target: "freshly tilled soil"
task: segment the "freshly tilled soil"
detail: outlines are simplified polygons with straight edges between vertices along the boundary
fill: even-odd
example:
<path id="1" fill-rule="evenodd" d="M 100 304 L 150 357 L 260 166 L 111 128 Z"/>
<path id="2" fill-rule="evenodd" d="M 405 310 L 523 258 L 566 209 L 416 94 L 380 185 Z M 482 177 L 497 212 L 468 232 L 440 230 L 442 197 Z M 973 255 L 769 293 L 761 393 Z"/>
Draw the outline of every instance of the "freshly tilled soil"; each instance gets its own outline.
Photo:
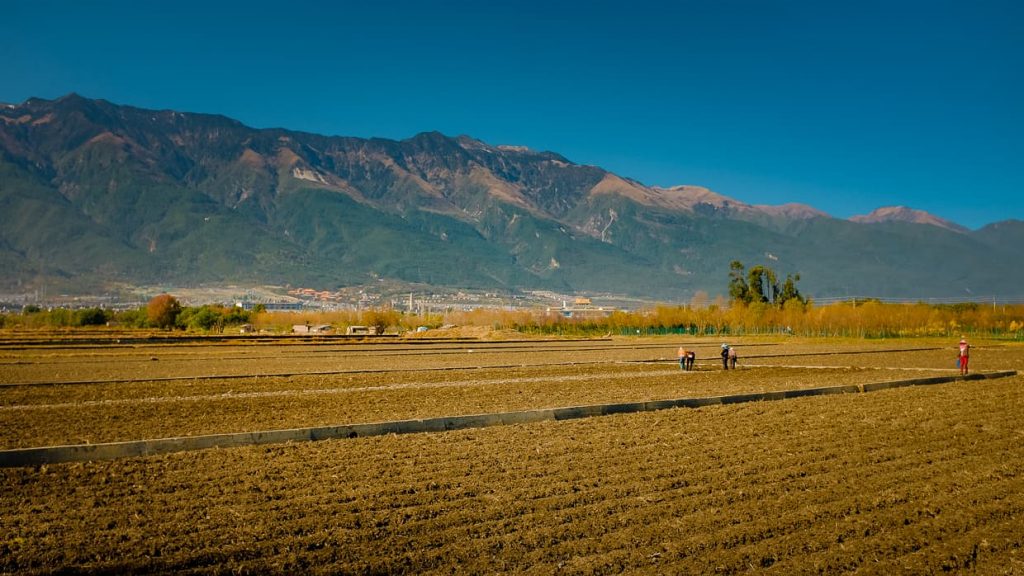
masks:
<path id="1" fill-rule="evenodd" d="M 782 574 L 863 572 L 1012 574 L 1024 572 L 1024 376 L 877 392 L 643 413 L 472 430 L 191 452 L 124 460 L 0 469 L 0 573 L 538 573 L 732 573 L 767 570 Z M 7 447 L 85 440 L 141 438 L 530 408 L 836 385 L 952 373 L 947 351 L 887 352 L 872 342 L 876 353 L 755 359 L 759 366 L 723 373 L 708 362 L 696 373 L 683 374 L 670 362 L 675 343 L 590 363 L 552 366 L 549 353 L 503 352 L 510 369 L 478 368 L 474 361 L 450 362 L 452 371 L 401 372 L 409 359 L 382 354 L 366 373 L 154 382 L 148 368 L 166 360 L 134 362 L 134 371 L 114 367 L 104 374 L 136 374 L 132 382 L 0 388 L 0 436 Z M 55 366 L 84 381 L 68 350 L 47 359 L 24 355 L 11 382 L 48 381 Z M 974 369 L 1019 369 L 1021 347 L 978 347 Z M 274 370 L 278 352 L 264 348 L 249 369 Z M 850 351 L 857 345 L 787 346 L 787 352 Z M 336 364 L 348 361 L 340 351 L 326 354 Z"/>
<path id="2" fill-rule="evenodd" d="M 568 572 L 732 573 L 769 568 L 780 573 L 943 572 L 1013 573 L 1023 568 L 1024 446 L 1019 432 L 1024 390 L 1020 378 L 766 403 L 658 412 L 465 431 L 195 452 L 145 458 L 0 471 L 5 491 L 0 501 L 0 571 L 39 573 L 72 568 L 89 572 L 286 573 L 417 573 Z"/>

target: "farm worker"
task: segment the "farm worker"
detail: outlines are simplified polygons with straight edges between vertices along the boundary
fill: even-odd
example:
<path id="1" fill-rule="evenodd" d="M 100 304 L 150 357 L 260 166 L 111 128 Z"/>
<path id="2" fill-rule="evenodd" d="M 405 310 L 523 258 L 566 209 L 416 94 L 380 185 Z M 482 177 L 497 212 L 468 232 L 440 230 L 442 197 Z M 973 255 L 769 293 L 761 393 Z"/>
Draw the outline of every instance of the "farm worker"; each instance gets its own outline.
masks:
<path id="1" fill-rule="evenodd" d="M 970 346 L 965 338 L 960 340 L 958 354 L 958 363 L 961 375 L 968 375 L 968 363 L 970 350 Z"/>
<path id="2" fill-rule="evenodd" d="M 691 350 L 687 352 L 686 364 L 688 371 L 692 371 L 694 364 L 696 356 L 695 351 Z"/>
<path id="3" fill-rule="evenodd" d="M 721 356 L 723 364 L 723 369 L 728 371 L 729 367 L 729 344 L 722 344 Z"/>
<path id="4" fill-rule="evenodd" d="M 737 351 L 735 346 L 731 346 L 728 350 L 728 354 L 729 362 L 731 369 L 736 369 L 737 355 Z"/>
<path id="5" fill-rule="evenodd" d="M 678 350 L 679 365 L 681 370 L 687 370 L 687 362 L 688 352 L 685 348 L 681 347 Z"/>

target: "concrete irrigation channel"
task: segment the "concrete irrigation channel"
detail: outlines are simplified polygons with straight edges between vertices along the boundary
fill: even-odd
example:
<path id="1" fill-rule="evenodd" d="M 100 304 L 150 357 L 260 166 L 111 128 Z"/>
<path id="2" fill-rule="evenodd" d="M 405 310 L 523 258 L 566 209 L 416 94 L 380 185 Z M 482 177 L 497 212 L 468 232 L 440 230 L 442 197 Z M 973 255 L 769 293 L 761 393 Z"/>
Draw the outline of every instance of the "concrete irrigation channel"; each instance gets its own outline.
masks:
<path id="1" fill-rule="evenodd" d="M 0 467 L 18 467 L 67 462 L 105 460 L 197 450 L 332 439 L 368 437 L 392 434 L 426 433 L 506 425 L 525 424 L 679 408 L 698 408 L 710 406 L 839 394 L 865 393 L 911 386 L 932 385 L 965 380 L 981 380 L 1017 376 L 1017 371 L 1001 371 L 960 376 L 941 376 L 862 384 L 718 396 L 576 406 L 495 413 L 331 426 L 192 436 L 121 442 L 40 447 L 4 450 L 0 451 Z"/>

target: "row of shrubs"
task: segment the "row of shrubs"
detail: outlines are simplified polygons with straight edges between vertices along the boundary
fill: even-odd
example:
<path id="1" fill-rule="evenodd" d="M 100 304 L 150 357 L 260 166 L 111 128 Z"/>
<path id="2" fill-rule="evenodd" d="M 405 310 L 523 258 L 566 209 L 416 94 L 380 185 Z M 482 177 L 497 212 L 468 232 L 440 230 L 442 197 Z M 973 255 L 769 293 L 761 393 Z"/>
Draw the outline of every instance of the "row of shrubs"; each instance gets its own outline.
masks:
<path id="1" fill-rule="evenodd" d="M 69 309 L 63 308 L 41 309 L 37 306 L 29 305 L 24 308 L 20 314 L 0 314 L 0 328 L 61 328 L 103 326 L 116 326 L 128 328 L 173 328 L 203 332 L 220 331 L 227 327 L 245 324 L 250 321 L 251 312 L 235 307 L 228 307 L 217 305 L 206 305 L 195 307 L 180 307 L 169 323 L 162 319 L 151 318 L 146 307 L 119 311 L 100 308 Z"/>
<path id="2" fill-rule="evenodd" d="M 496 330 L 511 330 L 531 334 L 588 336 L 610 334 L 634 335 L 673 334 L 705 335 L 718 334 L 742 335 L 779 333 L 812 336 L 875 338 L 927 336 L 955 336 L 971 334 L 1024 339 L 1024 305 L 989 306 L 970 303 L 952 305 L 914 304 L 892 304 L 875 301 L 840 303 L 818 306 L 793 300 L 781 308 L 763 303 L 695 306 L 660 306 L 634 311 L 617 311 L 603 318 L 569 318 L 527 310 L 477 310 L 425 316 L 403 313 L 392 309 L 330 312 L 276 313 L 215 305 L 184 307 L 172 296 L 164 294 L 153 298 L 144 308 L 116 312 L 99 308 L 42 310 L 29 305 L 21 314 L 0 315 L 0 326 L 32 328 L 93 326 L 112 324 L 128 328 L 181 329 L 204 332 L 219 332 L 228 327 L 251 323 L 262 329 L 282 331 L 298 323 L 373 326 L 379 334 L 389 330 L 408 331 L 420 326 L 436 327 L 446 324 L 489 327 Z"/>

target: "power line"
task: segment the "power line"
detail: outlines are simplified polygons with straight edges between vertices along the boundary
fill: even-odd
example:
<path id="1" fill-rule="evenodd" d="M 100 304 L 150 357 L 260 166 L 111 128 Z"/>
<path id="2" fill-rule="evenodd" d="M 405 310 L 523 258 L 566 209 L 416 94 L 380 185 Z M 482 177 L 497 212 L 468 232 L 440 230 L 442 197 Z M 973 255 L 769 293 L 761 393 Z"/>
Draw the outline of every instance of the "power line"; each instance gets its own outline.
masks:
<path id="1" fill-rule="evenodd" d="M 965 303 L 1007 305 L 1024 304 L 1024 295 L 1007 296 L 1003 295 L 975 296 L 956 296 L 919 298 L 874 296 L 824 296 L 811 298 L 816 304 L 828 304 L 842 302 L 851 302 L 855 304 L 871 300 L 887 303 L 898 303 L 913 304 L 917 303 L 932 304 L 956 304 Z"/>

